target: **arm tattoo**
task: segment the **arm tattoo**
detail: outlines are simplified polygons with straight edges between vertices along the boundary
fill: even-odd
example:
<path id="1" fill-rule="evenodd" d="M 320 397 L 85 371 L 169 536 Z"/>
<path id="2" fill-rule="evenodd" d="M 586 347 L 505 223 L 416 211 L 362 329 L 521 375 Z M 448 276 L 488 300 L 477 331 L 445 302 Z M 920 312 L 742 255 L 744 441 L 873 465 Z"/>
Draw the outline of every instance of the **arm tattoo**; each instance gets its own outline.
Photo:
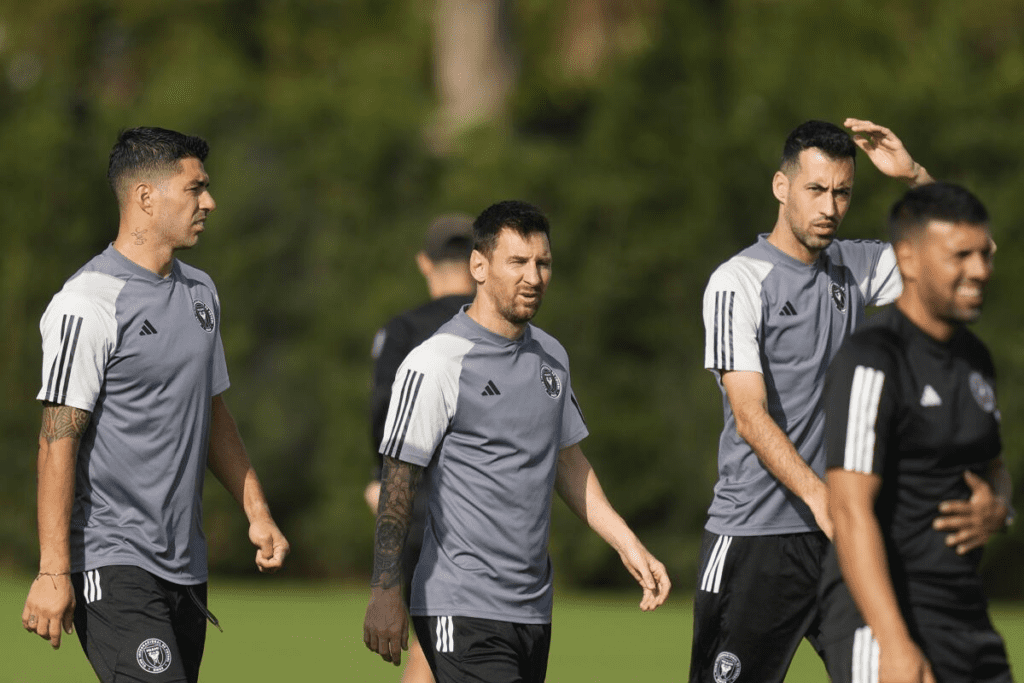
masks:
<path id="1" fill-rule="evenodd" d="M 383 460 L 382 481 L 376 526 L 373 573 L 371 581 L 371 587 L 391 588 L 401 583 L 401 559 L 412 516 L 413 500 L 424 468 L 385 456 Z"/>
<path id="2" fill-rule="evenodd" d="M 42 417 L 41 437 L 49 443 L 65 438 L 71 437 L 76 442 L 80 441 L 88 426 L 91 416 L 90 412 L 64 405 L 48 402 L 44 402 Z"/>

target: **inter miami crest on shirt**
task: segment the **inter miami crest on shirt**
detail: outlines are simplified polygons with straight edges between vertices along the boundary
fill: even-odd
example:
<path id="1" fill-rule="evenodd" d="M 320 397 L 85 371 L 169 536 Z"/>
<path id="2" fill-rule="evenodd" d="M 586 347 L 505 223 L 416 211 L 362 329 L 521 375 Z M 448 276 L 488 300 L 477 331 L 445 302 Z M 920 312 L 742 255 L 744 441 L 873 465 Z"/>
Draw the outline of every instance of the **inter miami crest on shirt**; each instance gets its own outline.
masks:
<path id="1" fill-rule="evenodd" d="M 556 399 L 561 395 L 561 383 L 559 378 L 550 367 L 546 365 L 541 365 L 541 380 L 544 386 L 546 392 L 551 398 Z"/>
<path id="2" fill-rule="evenodd" d="M 984 378 L 981 374 L 975 371 L 969 374 L 969 385 L 973 396 L 979 406 L 986 412 L 990 413 L 994 411 L 996 406 L 995 393 L 991 386 Z"/>
<path id="3" fill-rule="evenodd" d="M 215 325 L 213 314 L 209 307 L 203 302 L 199 300 L 194 300 L 194 312 L 195 316 L 203 330 L 209 333 L 213 332 Z"/>
<path id="4" fill-rule="evenodd" d="M 830 282 L 830 291 L 833 302 L 839 312 L 845 312 L 847 303 L 846 298 L 846 293 L 841 284 L 834 281 Z"/>

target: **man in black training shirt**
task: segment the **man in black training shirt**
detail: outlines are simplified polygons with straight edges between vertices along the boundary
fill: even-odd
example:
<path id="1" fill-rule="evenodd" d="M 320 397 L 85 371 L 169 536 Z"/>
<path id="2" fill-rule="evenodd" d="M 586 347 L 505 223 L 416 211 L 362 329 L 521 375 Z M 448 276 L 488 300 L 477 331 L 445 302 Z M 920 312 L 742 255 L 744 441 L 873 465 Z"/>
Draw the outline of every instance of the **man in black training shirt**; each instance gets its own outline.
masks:
<path id="1" fill-rule="evenodd" d="M 371 401 L 371 439 L 376 462 L 372 480 L 365 489 L 364 496 L 373 513 L 377 512 L 380 489 L 381 459 L 378 449 L 383 440 L 383 432 L 396 372 L 408 353 L 432 335 L 443 324 L 447 322 L 464 306 L 472 302 L 476 286 L 469 272 L 469 257 L 473 247 L 472 226 L 473 218 L 463 214 L 446 214 L 438 217 L 428 227 L 422 250 L 416 254 L 417 265 L 426 281 L 431 301 L 421 306 L 398 315 L 376 334 L 371 353 L 374 360 Z M 422 483 L 414 505 L 412 524 L 403 557 L 403 594 L 408 606 L 410 581 L 420 553 L 426 509 Z M 402 680 L 406 683 L 433 681 L 427 662 L 418 646 L 414 645 Z"/>
<path id="2" fill-rule="evenodd" d="M 835 526 L 834 549 L 828 557 L 822 589 L 832 607 L 822 618 L 841 629 L 843 638 L 826 645 L 828 671 L 836 683 L 905 681 L 951 683 L 1012 681 L 1004 645 L 990 622 L 978 567 L 987 534 L 969 538 L 944 534 L 935 521 L 948 501 L 984 495 L 1007 512 L 998 518 L 1011 519 L 1009 476 L 1002 461 L 993 365 L 986 347 L 964 325 L 979 318 L 994 253 L 985 208 L 971 193 L 955 185 L 938 183 L 909 190 L 890 212 L 890 230 L 905 288 L 895 305 L 873 317 L 845 343 L 829 369 L 827 379 L 827 478 L 831 513 Z"/>

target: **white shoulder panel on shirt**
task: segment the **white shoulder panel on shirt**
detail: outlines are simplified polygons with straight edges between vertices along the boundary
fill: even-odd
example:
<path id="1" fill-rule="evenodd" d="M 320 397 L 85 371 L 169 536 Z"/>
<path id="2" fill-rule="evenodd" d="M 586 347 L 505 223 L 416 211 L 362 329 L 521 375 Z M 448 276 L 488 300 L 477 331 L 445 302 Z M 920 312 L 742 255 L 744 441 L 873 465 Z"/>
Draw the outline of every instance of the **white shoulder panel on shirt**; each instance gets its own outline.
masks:
<path id="1" fill-rule="evenodd" d="M 775 266 L 771 262 L 746 256 L 737 255 L 730 259 L 718 267 L 713 273 L 709 282 L 708 289 L 727 289 L 731 288 L 735 291 L 741 291 L 746 295 L 759 299 L 761 284 Z"/>
<path id="2" fill-rule="evenodd" d="M 126 281 L 111 275 L 95 271 L 86 271 L 74 277 L 65 284 L 61 291 L 63 293 L 82 296 L 102 308 L 114 318 L 116 311 L 116 300 L 125 285 Z"/>
<path id="3" fill-rule="evenodd" d="M 411 351 L 406 358 L 403 365 L 421 372 L 425 371 L 436 370 L 439 362 L 447 363 L 452 362 L 459 364 L 464 356 L 474 346 L 474 342 L 460 336 L 449 333 L 442 333 L 433 335 Z"/>

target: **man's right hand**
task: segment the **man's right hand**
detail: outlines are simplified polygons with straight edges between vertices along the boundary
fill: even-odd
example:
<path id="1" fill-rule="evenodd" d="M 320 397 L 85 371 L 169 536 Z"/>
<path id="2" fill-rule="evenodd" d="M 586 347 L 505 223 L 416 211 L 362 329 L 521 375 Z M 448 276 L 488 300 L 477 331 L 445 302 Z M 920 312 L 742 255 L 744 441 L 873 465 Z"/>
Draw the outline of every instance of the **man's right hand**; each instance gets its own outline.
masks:
<path id="1" fill-rule="evenodd" d="M 28 631 L 50 641 L 51 646 L 56 650 L 60 645 L 62 628 L 70 635 L 73 631 L 73 620 L 75 605 L 75 597 L 69 574 L 63 574 L 54 576 L 41 574 L 32 582 L 22 615 L 22 626 Z"/>
<path id="2" fill-rule="evenodd" d="M 936 683 L 930 664 L 915 643 L 909 641 L 886 646 L 879 645 L 879 660 L 878 683 Z"/>
<path id="3" fill-rule="evenodd" d="M 396 667 L 401 664 L 401 650 L 408 650 L 408 619 L 401 597 L 401 587 L 395 586 L 387 589 L 376 587 L 371 587 L 371 595 L 364 621 L 364 642 L 368 649 L 380 655 L 385 662 L 392 662 Z"/>

